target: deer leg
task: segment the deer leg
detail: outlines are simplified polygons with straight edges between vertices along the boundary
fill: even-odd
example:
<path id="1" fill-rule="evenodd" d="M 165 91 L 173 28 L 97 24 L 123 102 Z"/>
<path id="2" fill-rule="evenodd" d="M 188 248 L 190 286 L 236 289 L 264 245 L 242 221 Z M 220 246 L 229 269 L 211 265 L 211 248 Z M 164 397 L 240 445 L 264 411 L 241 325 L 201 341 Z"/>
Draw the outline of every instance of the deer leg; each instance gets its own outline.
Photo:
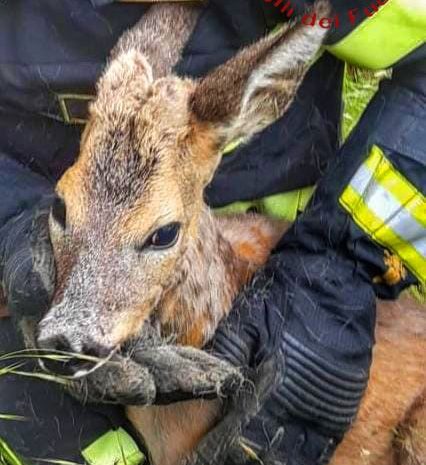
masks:
<path id="1" fill-rule="evenodd" d="M 188 347 L 170 346 L 164 345 L 159 347 L 134 351 L 130 357 L 115 356 L 112 360 L 86 376 L 72 383 L 71 388 L 72 394 L 81 400 L 108 403 L 117 403 L 125 405 L 151 405 L 155 403 L 158 395 L 162 403 L 173 402 L 196 398 L 214 398 L 222 396 L 227 396 L 239 388 L 243 379 L 241 373 L 234 367 L 202 351 Z"/>
<path id="2" fill-rule="evenodd" d="M 166 403 L 196 398 L 213 398 L 229 395 L 239 389 L 243 381 L 240 371 L 227 363 L 203 351 L 190 347 L 164 345 L 153 349 L 135 351 L 132 356 L 133 360 L 147 367 L 154 381 L 161 403 Z"/>
<path id="3" fill-rule="evenodd" d="M 69 387 L 71 393 L 82 402 L 109 403 L 128 405 L 149 405 L 154 402 L 156 394 L 156 388 L 154 381 L 147 368 L 139 365 L 128 358 L 117 356 L 112 360 L 91 373 L 71 383 Z"/>
<path id="4" fill-rule="evenodd" d="M 416 398 L 403 421 L 398 427 L 393 444 L 395 452 L 395 461 L 396 465 L 422 465 L 426 463 L 426 387 L 422 394 Z"/>

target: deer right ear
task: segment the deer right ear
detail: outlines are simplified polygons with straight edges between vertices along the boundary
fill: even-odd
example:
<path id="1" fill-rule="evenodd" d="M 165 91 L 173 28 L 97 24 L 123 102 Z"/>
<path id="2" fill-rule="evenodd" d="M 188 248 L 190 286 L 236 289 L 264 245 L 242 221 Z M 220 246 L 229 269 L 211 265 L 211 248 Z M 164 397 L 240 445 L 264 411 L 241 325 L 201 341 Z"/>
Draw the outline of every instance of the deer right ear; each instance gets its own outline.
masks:
<path id="1" fill-rule="evenodd" d="M 239 139 L 245 141 L 280 117 L 291 103 L 313 59 L 321 46 L 327 30 L 318 26 L 307 26 L 299 23 L 292 27 L 286 26 L 280 31 L 244 49 L 232 59 L 216 69 L 199 82 L 192 96 L 190 108 L 197 122 L 210 123 L 215 129 L 219 137 L 219 144 L 222 148 L 232 141 Z M 318 0 L 313 7 L 318 17 L 325 17 L 330 11 L 328 0 Z"/>

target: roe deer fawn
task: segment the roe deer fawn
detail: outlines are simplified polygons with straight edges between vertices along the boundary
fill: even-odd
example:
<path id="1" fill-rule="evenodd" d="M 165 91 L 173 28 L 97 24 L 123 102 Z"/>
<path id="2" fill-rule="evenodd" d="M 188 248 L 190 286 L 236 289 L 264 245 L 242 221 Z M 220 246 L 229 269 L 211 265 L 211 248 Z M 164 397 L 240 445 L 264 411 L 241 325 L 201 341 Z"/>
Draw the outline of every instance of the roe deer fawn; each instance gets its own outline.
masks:
<path id="1" fill-rule="evenodd" d="M 242 50 L 235 57 L 200 80 L 179 78 L 170 71 L 197 17 L 193 9 L 175 5 L 163 5 L 155 8 L 134 30 L 124 36 L 113 53 L 113 57 L 98 85 L 98 95 L 91 108 L 91 115 L 81 141 L 81 151 L 76 163 L 63 175 L 56 188 L 61 200 L 52 210 L 49 220 L 50 235 L 57 265 L 57 281 L 52 306 L 38 326 L 38 346 L 87 354 L 106 355 L 142 332 L 144 326 L 154 319 L 166 338 L 174 337 L 175 343 L 200 348 L 212 337 L 219 322 L 227 313 L 235 296 L 264 262 L 286 227 L 283 223 L 255 215 L 215 217 L 203 201 L 203 190 L 213 176 L 223 149 L 229 142 L 238 139 L 246 141 L 285 112 L 326 33 L 322 28 L 299 26 L 289 27 Z M 393 303 L 379 303 L 377 339 L 370 382 L 356 422 L 338 449 L 333 461 L 334 465 L 426 464 L 426 313 L 407 297 Z M 193 401 L 165 406 L 128 407 L 128 415 L 148 444 L 154 465 L 171 465 L 183 463 L 202 438 L 220 418 L 220 401 Z M 163 24 L 174 25 L 170 33 L 155 26 L 156 15 L 162 16 Z M 315 7 L 319 17 L 326 15 L 329 5 L 321 0 Z M 160 48 L 151 44 L 161 36 L 163 41 Z M 135 371 L 125 376 L 133 379 L 139 375 Z M 126 382 L 124 378 L 115 380 L 117 386 Z"/>

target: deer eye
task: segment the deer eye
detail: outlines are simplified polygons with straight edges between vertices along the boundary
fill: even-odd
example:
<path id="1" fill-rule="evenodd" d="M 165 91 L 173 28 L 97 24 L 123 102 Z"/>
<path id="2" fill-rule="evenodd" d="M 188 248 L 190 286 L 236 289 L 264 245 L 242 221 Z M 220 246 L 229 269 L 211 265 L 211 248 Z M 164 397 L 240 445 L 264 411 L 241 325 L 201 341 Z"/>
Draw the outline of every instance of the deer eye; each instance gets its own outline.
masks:
<path id="1" fill-rule="evenodd" d="M 167 225 L 156 230 L 148 239 L 143 245 L 142 249 L 149 247 L 157 250 L 166 249 L 171 247 L 176 244 L 178 238 L 181 225 L 176 222 Z"/>
<path id="2" fill-rule="evenodd" d="M 53 202 L 51 208 L 51 213 L 54 220 L 59 224 L 62 229 L 65 229 L 66 225 L 66 208 L 65 203 L 63 199 L 59 197 L 56 197 Z"/>

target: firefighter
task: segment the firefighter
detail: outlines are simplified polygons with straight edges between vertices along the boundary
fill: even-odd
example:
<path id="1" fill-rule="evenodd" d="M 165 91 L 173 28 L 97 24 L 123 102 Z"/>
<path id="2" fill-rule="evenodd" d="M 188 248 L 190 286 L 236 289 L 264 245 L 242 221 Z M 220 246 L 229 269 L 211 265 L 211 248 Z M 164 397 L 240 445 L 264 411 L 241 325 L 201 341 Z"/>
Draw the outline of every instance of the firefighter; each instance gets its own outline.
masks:
<path id="1" fill-rule="evenodd" d="M 426 6 L 422 1 L 378 0 L 366 11 L 362 0 L 333 0 L 333 20 L 322 22 L 330 31 L 323 55 L 313 64 L 288 112 L 247 146 L 237 147 L 225 156 L 206 194 L 211 207 L 255 209 L 297 221 L 281 240 L 259 279 L 235 302 L 235 310 L 219 329 L 212 350 L 235 365 L 256 371 L 271 360 L 278 373 L 256 417 L 242 431 L 247 456 L 221 457 L 221 464 L 250 463 L 256 455 L 266 463 L 325 465 L 354 419 L 368 379 L 374 336 L 376 297 L 394 298 L 409 285 L 425 280 L 426 272 L 425 193 L 426 179 Z M 55 183 L 77 154 L 88 103 L 109 51 L 122 33 L 142 16 L 148 5 L 137 1 L 90 0 L 42 1 L 7 0 L 0 5 L 0 271 L 6 305 L 17 327 L 39 318 L 48 306 L 49 285 L 33 272 L 29 235 L 35 211 L 48 208 Z M 0 421 L 0 456 L 15 464 L 22 458 L 34 464 L 53 459 L 107 465 L 125 454 L 129 464 L 142 460 L 142 447 L 118 407 L 82 406 L 62 392 L 61 387 L 26 377 L 0 376 L 0 412 L 25 416 L 25 422 Z M 288 3 L 259 0 L 209 0 L 175 70 L 180 75 L 200 76 L 232 56 L 239 48 L 258 39 L 289 16 Z M 343 60 L 373 69 L 394 67 L 392 77 L 383 82 L 347 141 L 340 147 L 340 128 Z M 24 346 L 9 317 L 0 319 L 0 353 L 14 352 Z M 297 215 L 307 187 L 317 183 L 316 191 L 303 214 Z M 291 0 L 292 15 L 303 14 L 309 1 Z M 270 292 L 257 292 L 267 286 Z"/>

